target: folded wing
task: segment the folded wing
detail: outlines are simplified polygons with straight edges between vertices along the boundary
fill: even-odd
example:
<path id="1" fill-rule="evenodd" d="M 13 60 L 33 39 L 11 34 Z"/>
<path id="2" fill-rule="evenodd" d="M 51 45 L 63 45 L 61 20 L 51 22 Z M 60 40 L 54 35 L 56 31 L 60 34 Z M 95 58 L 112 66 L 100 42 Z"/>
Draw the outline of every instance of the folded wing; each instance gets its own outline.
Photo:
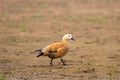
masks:
<path id="1" fill-rule="evenodd" d="M 47 56 L 51 58 L 58 58 L 63 56 L 68 52 L 69 48 L 66 43 L 60 42 L 56 43 L 54 43 L 50 45 L 49 45 L 42 49 L 42 53 L 43 52 L 45 56 Z"/>

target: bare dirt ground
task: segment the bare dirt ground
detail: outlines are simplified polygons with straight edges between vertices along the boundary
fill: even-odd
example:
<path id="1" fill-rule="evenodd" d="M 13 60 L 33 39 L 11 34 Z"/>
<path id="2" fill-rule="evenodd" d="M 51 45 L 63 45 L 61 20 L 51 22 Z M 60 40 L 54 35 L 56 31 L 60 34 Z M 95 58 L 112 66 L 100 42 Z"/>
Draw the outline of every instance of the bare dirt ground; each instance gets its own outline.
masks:
<path id="1" fill-rule="evenodd" d="M 120 80 L 120 0 L 0 0 L 0 70 L 1 80 Z M 30 54 L 30 52 L 43 47 L 48 44 L 54 42 L 61 41 L 61 37 L 66 33 L 70 33 L 76 38 L 76 42 L 71 42 L 71 49 L 69 53 L 62 58 L 66 61 L 67 65 L 65 66 L 62 65 L 59 59 L 54 60 L 54 66 L 49 66 L 50 59 L 46 57 L 37 58 L 37 53 Z M 5 76 L 4 78 L 1 76 Z"/>

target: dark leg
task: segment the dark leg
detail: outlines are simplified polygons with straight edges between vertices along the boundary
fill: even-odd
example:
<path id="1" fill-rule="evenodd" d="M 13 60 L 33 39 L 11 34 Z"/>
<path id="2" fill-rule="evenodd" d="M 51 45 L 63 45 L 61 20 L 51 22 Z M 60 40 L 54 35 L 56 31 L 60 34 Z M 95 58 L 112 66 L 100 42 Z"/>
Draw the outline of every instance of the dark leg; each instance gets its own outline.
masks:
<path id="1" fill-rule="evenodd" d="M 51 58 L 50 66 L 51 65 L 52 65 L 53 58 Z"/>
<path id="2" fill-rule="evenodd" d="M 61 63 L 62 61 L 63 65 L 66 65 L 62 58 L 61 59 Z"/>

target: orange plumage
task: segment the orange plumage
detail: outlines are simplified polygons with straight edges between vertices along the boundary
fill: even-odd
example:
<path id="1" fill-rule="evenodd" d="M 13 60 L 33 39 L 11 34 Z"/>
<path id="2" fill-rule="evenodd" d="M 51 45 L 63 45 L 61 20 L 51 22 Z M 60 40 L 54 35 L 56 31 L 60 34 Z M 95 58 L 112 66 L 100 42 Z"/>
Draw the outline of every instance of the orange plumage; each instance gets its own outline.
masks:
<path id="1" fill-rule="evenodd" d="M 39 52 L 39 55 L 36 57 L 43 56 L 49 56 L 47 57 L 51 58 L 50 66 L 51 64 L 52 66 L 52 60 L 56 58 L 61 58 L 61 60 L 64 66 L 65 64 L 62 58 L 62 57 L 66 55 L 69 50 L 69 45 L 68 44 L 69 40 L 75 40 L 72 36 L 71 34 L 65 34 L 62 39 L 62 42 L 59 42 L 53 43 L 39 50 L 34 51 L 37 52 Z"/>
<path id="2" fill-rule="evenodd" d="M 66 43 L 62 42 L 56 42 L 58 43 L 54 43 L 50 45 L 48 45 L 48 47 L 44 53 L 44 55 L 49 57 L 52 58 L 59 58 L 63 56 L 69 51 L 69 47 Z M 54 51 L 53 52 L 53 53 L 50 53 L 50 51 Z M 56 52 L 54 54 L 54 52 L 55 50 Z"/>

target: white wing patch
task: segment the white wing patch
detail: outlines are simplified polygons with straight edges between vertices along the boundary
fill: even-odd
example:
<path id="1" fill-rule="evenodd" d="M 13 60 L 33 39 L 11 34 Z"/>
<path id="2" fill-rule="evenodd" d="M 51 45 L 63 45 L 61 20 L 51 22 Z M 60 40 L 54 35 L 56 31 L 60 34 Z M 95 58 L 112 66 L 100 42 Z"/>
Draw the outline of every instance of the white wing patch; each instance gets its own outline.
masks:
<path id="1" fill-rule="evenodd" d="M 52 46 L 50 45 L 47 46 L 42 49 L 42 52 L 45 52 Z M 48 52 L 51 54 L 56 53 L 58 51 L 54 51 L 50 50 Z"/>
<path id="2" fill-rule="evenodd" d="M 51 46 L 49 45 L 45 47 L 42 49 L 42 52 L 47 52 L 45 51 L 49 49 L 48 48 Z"/>

